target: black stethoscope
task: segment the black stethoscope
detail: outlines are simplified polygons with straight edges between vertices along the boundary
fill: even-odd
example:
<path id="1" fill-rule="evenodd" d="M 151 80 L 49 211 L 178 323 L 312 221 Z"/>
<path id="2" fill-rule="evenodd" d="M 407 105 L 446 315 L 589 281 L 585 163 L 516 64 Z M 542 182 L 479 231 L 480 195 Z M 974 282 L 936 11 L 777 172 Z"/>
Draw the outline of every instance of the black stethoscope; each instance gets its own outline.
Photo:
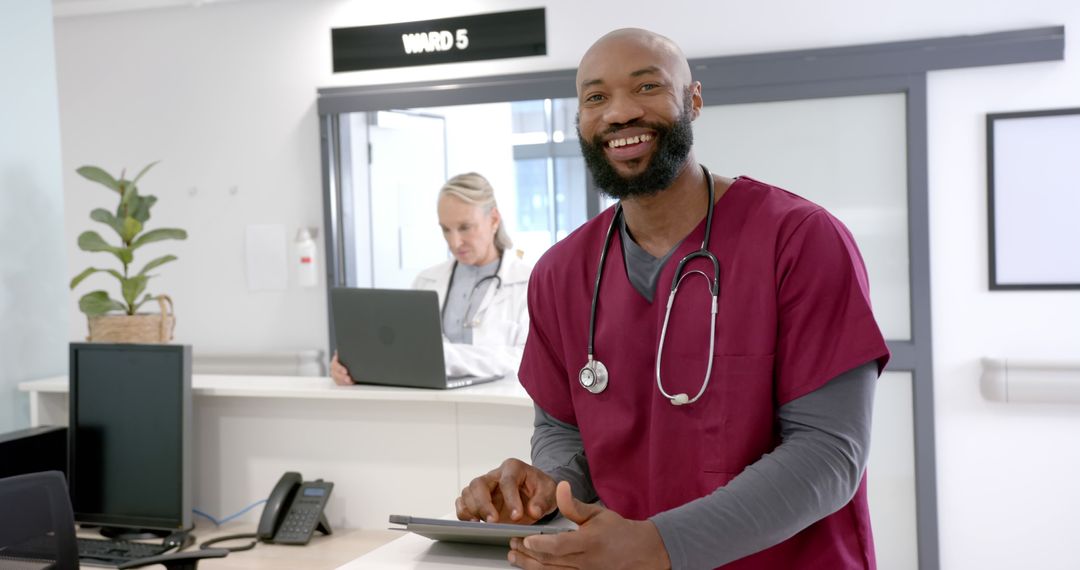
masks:
<path id="1" fill-rule="evenodd" d="M 503 259 L 502 252 L 499 252 L 498 260 L 494 274 L 486 276 L 477 281 L 470 292 L 467 303 L 465 314 L 466 318 L 470 318 L 469 311 L 473 304 L 474 296 L 482 284 L 489 280 L 494 280 L 495 294 L 501 288 L 502 280 L 499 274 Z M 453 264 L 444 298 L 443 305 L 441 309 L 441 315 L 442 322 L 445 322 L 445 312 L 457 267 L 459 263 L 455 260 Z M 471 328 L 480 324 L 473 314 L 472 319 L 463 325 L 467 328 Z M 479 312 L 479 306 L 475 311 Z"/>
<path id="2" fill-rule="evenodd" d="M 714 181 L 708 169 L 703 164 L 701 167 L 706 177 L 708 190 L 708 206 L 704 238 L 700 248 L 688 254 L 680 260 L 673 278 L 657 350 L 655 377 L 660 393 L 674 405 L 683 405 L 696 402 L 704 393 L 709 383 L 713 362 L 712 356 L 715 346 L 715 325 L 718 309 L 720 268 L 719 261 L 708 249 L 714 209 Z M 710 343 L 708 355 L 708 365 L 701 388 L 692 399 L 686 393 L 670 394 L 665 390 L 661 378 L 661 362 L 664 344 L 672 306 L 677 290 L 683 279 L 694 274 L 699 274 L 709 281 L 709 287 L 712 299 L 711 310 Z M 609 376 L 605 365 L 594 357 L 594 341 L 596 314 L 602 275 L 607 252 L 609 248 L 621 214 L 621 203 L 616 208 L 606 235 L 599 262 L 590 311 L 588 345 L 588 361 L 579 373 L 579 384 L 594 395 L 604 391 L 608 384 Z M 699 257 L 707 258 L 711 263 L 713 268 L 712 280 L 702 271 L 696 269 L 683 273 L 685 265 L 690 261 Z"/>

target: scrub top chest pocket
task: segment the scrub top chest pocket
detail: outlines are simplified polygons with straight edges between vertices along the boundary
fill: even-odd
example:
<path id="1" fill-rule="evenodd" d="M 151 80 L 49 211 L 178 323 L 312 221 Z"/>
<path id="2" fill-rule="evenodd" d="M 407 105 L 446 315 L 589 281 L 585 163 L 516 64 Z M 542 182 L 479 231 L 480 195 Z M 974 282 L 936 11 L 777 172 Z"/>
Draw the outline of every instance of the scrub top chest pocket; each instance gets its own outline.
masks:
<path id="1" fill-rule="evenodd" d="M 725 474 L 732 478 L 778 444 L 775 429 L 775 396 L 773 388 L 773 355 L 715 355 L 710 395 L 696 404 L 705 408 L 701 416 L 702 428 L 702 454 L 704 471 Z"/>

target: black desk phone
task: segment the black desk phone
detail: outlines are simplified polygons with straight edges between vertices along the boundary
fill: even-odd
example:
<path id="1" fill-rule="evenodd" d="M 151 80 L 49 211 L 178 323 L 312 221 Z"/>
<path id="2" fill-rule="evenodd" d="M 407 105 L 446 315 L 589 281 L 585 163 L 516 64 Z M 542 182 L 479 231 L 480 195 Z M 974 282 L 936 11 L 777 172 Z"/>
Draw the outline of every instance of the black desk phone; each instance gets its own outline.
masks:
<path id="1" fill-rule="evenodd" d="M 220 537 L 202 543 L 199 548 L 204 549 L 220 542 L 249 538 L 257 539 L 248 544 L 236 547 L 222 547 L 234 552 L 248 550 L 254 547 L 257 541 L 268 543 L 296 545 L 304 545 L 310 541 L 316 530 L 325 535 L 332 534 L 332 530 L 326 518 L 324 510 L 334 484 L 318 479 L 314 481 L 304 481 L 298 472 L 286 472 L 279 480 L 268 498 L 255 534 L 239 534 Z"/>
<path id="2" fill-rule="evenodd" d="M 325 516 L 324 509 L 334 484 L 320 480 L 304 482 L 298 472 L 287 472 L 280 479 L 269 497 L 256 531 L 257 538 L 265 542 L 283 544 L 307 544 L 316 530 L 325 535 L 332 534 L 332 530 Z"/>

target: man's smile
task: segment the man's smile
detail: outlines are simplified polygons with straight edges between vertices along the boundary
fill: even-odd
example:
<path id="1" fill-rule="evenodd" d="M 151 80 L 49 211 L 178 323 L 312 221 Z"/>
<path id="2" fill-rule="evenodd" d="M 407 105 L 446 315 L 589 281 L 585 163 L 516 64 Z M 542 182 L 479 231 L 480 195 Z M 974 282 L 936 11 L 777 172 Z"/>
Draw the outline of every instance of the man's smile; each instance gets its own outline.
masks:
<path id="1" fill-rule="evenodd" d="M 605 154 L 612 160 L 617 161 L 627 161 L 640 158 L 651 152 L 655 145 L 656 136 L 652 133 L 638 133 L 628 136 L 620 136 L 609 139 L 604 143 Z"/>
<path id="2" fill-rule="evenodd" d="M 639 135 L 623 138 L 609 140 L 607 144 L 609 148 L 616 148 L 639 143 L 651 141 L 653 137 L 649 134 L 643 134 Z"/>

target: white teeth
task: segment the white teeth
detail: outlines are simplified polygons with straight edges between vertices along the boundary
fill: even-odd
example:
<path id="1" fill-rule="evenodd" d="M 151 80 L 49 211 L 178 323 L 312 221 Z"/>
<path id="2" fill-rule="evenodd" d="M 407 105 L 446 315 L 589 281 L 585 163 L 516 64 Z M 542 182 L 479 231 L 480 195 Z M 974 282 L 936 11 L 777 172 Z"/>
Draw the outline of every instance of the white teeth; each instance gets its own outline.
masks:
<path id="1" fill-rule="evenodd" d="M 652 136 L 648 134 L 641 134 L 626 138 L 609 140 L 608 144 L 609 148 L 616 148 L 628 145 L 629 144 L 635 144 L 652 140 Z"/>

